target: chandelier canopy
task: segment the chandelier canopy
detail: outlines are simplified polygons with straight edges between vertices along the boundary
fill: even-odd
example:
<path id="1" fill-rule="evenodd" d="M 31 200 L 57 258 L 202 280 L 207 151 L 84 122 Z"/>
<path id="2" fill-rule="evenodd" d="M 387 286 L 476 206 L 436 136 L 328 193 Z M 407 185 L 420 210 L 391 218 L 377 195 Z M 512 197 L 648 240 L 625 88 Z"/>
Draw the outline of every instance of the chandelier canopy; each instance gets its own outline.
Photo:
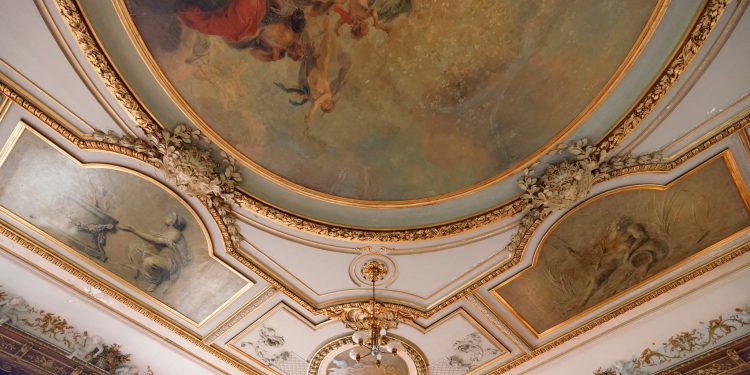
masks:
<path id="1" fill-rule="evenodd" d="M 394 340 L 389 340 L 387 330 L 395 328 L 397 324 L 393 319 L 389 319 L 390 313 L 384 309 L 382 304 L 378 303 L 375 298 L 375 285 L 377 281 L 383 280 L 387 272 L 386 265 L 376 260 L 372 260 L 365 263 L 361 270 L 362 276 L 367 280 L 371 282 L 372 288 L 372 297 L 369 302 L 361 313 L 356 326 L 356 330 L 351 337 L 354 343 L 358 346 L 350 350 L 349 355 L 353 360 L 359 362 L 364 358 L 371 356 L 375 358 L 377 365 L 381 364 L 383 354 L 397 355 L 400 348 L 400 344 Z"/>

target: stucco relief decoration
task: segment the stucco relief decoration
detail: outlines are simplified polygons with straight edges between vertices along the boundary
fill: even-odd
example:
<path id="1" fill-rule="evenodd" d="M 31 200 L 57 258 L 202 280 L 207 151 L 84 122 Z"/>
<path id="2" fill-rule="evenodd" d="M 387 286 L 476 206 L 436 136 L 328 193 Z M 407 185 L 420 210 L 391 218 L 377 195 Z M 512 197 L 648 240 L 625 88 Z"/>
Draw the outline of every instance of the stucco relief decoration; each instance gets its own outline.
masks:
<path id="1" fill-rule="evenodd" d="M 748 330 L 750 323 L 750 302 L 743 307 L 735 309 L 733 312 L 719 316 L 706 322 L 700 322 L 701 326 L 690 331 L 682 332 L 673 336 L 656 348 L 646 348 L 638 355 L 629 360 L 618 361 L 608 368 L 595 370 L 594 375 L 645 375 L 649 374 L 673 361 L 688 358 L 726 341 L 732 336 L 736 337 L 739 332 Z"/>
<path id="2" fill-rule="evenodd" d="M 25 333 L 35 337 L 65 352 L 69 358 L 75 358 L 117 375 L 137 375 L 141 373 L 138 368 L 130 363 L 130 354 L 122 353 L 120 345 L 114 343 L 108 344 L 99 336 L 90 334 L 86 331 L 78 331 L 60 316 L 47 311 L 36 308 L 27 303 L 22 297 L 11 295 L 4 291 L 0 290 L 0 325 L 8 325 Z M 148 368 L 143 375 L 153 375 L 152 369 Z"/>
<path id="3" fill-rule="evenodd" d="M 474 332 L 461 339 L 455 340 L 452 346 L 453 351 L 439 361 L 430 366 L 430 372 L 438 375 L 445 374 L 463 374 L 468 372 L 485 362 L 495 357 L 500 353 L 497 348 L 484 344 L 482 337 L 478 333 Z"/>
<path id="4" fill-rule="evenodd" d="M 275 328 L 264 326 L 260 328 L 257 339 L 253 341 L 245 341 L 240 344 L 241 348 L 250 347 L 254 350 L 256 357 L 266 364 L 274 367 L 280 370 L 285 374 L 304 374 L 307 366 L 307 361 L 295 353 L 286 349 L 285 346 L 286 341 L 285 337 L 277 333 Z"/>
<path id="5" fill-rule="evenodd" d="M 242 181 L 242 177 L 233 160 L 223 153 L 221 163 L 216 163 L 208 147 L 208 142 L 198 130 L 191 129 L 181 123 L 173 131 L 165 130 L 158 136 L 153 133 L 148 135 L 148 142 L 134 137 L 120 136 L 113 133 L 94 132 L 91 136 L 91 140 L 117 145 L 131 149 L 148 156 L 148 161 L 159 167 L 167 180 L 189 196 L 198 198 L 209 207 L 215 209 L 226 226 L 233 244 L 238 244 L 241 238 L 234 224 L 230 205 L 235 202 L 233 193 L 238 182 Z"/>
<path id="6" fill-rule="evenodd" d="M 326 314 L 329 318 L 341 321 L 348 328 L 354 330 L 369 330 L 371 325 L 368 323 L 374 319 L 378 322 L 378 326 L 388 330 L 397 328 L 399 322 L 412 322 L 421 316 L 414 310 L 403 306 L 376 302 L 374 303 L 357 303 L 340 305 L 329 308 Z"/>
<path id="7" fill-rule="evenodd" d="M 511 239 L 511 243 L 504 248 L 511 253 L 515 253 L 521 243 L 523 237 L 536 221 L 543 219 L 553 212 L 570 208 L 576 202 L 586 197 L 590 192 L 594 184 L 610 179 L 612 172 L 626 168 L 642 165 L 657 164 L 664 161 L 662 155 L 657 153 L 637 156 L 627 155 L 608 158 L 608 154 L 606 150 L 590 144 L 587 138 L 560 144 L 548 155 L 553 156 L 565 156 L 562 161 L 550 164 L 541 174 L 534 169 L 539 162 L 524 170 L 523 175 L 518 181 L 518 186 L 524 192 L 521 196 L 526 213 L 522 219 L 517 231 Z"/>

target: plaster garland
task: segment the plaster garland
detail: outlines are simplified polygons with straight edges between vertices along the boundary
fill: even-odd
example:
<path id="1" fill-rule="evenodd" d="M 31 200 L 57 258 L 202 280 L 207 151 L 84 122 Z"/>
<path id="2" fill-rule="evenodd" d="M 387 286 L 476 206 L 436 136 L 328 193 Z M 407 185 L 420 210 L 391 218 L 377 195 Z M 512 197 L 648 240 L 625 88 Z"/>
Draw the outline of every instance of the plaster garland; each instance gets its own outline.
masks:
<path id="1" fill-rule="evenodd" d="M 190 129 L 185 124 L 180 124 L 172 131 L 165 129 L 160 133 L 149 133 L 146 140 L 130 136 L 122 136 L 109 132 L 95 132 L 88 137 L 92 140 L 125 147 L 147 156 L 150 163 L 160 168 L 165 178 L 188 196 L 197 198 L 209 207 L 217 211 L 225 225 L 233 245 L 238 246 L 241 240 L 230 205 L 235 202 L 233 191 L 242 178 L 234 160 L 222 152 L 222 161 L 216 164 L 208 147 L 208 142 L 201 134 L 199 130 Z"/>
<path id="2" fill-rule="evenodd" d="M 750 301 L 743 308 L 737 308 L 731 312 L 721 315 L 714 319 L 710 320 L 706 323 L 700 321 L 700 326 L 689 331 L 679 333 L 671 337 L 656 348 L 646 348 L 638 355 L 629 360 L 620 360 L 613 365 L 605 369 L 600 368 L 594 372 L 594 375 L 645 375 L 653 373 L 656 368 L 665 366 L 671 362 L 692 356 L 726 341 L 729 336 L 750 325 Z"/>
<path id="3" fill-rule="evenodd" d="M 588 139 L 583 138 L 558 145 L 549 155 L 554 156 L 565 155 L 564 160 L 551 164 L 539 175 L 535 169 L 539 162 L 525 169 L 517 184 L 523 192 L 520 198 L 522 202 L 522 210 L 526 212 L 521 219 L 517 230 L 504 250 L 514 256 L 523 246 L 524 241 L 539 222 L 554 212 L 570 208 L 577 202 L 588 196 L 594 184 L 602 182 L 612 177 L 613 172 L 634 167 L 659 164 L 665 161 L 661 154 L 655 153 L 635 156 L 631 155 L 607 157 L 608 153 L 606 149 L 589 144 Z"/>

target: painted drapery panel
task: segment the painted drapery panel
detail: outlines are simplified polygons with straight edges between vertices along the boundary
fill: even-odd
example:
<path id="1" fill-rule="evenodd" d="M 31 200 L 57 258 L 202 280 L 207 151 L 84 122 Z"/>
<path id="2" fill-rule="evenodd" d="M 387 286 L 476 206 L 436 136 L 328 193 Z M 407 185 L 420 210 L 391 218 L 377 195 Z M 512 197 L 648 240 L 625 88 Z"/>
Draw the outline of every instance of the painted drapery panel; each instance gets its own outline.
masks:
<path id="1" fill-rule="evenodd" d="M 743 185 L 728 153 L 703 164 L 665 187 L 637 186 L 620 189 L 586 202 L 558 221 L 543 240 L 534 266 L 493 291 L 537 333 L 543 333 L 584 311 L 678 263 L 750 225 L 750 215 Z"/>
<path id="2" fill-rule="evenodd" d="M 7 156 L 0 163 L 0 208 L 30 225 L 77 253 L 78 258 L 97 268 L 106 270 L 175 311 L 192 323 L 202 322 L 249 284 L 246 280 L 211 256 L 207 232 L 193 211 L 174 194 L 143 177 L 112 166 L 102 165 L 82 166 L 32 131 L 20 125 L 17 131 L 22 130 L 15 143 L 6 145 Z"/>
<path id="3" fill-rule="evenodd" d="M 152 57 L 163 83 L 182 106 L 250 161 L 299 186 L 338 197 L 376 201 L 414 200 L 448 194 L 488 181 L 531 155 L 561 133 L 595 103 L 637 48 L 658 1 L 579 0 L 551 1 L 474 0 L 466 1 L 406 0 L 127 0 L 123 12 L 145 44 L 148 61 Z"/>

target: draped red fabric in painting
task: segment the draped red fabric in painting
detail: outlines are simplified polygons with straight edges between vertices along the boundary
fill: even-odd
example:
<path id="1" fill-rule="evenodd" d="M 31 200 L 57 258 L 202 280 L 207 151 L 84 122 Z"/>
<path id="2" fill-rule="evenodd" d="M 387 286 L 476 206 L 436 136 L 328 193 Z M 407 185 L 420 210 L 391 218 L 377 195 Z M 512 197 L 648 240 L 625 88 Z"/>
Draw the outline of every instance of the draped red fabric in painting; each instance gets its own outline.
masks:
<path id="1" fill-rule="evenodd" d="M 189 27 L 205 34 L 221 36 L 230 42 L 238 42 L 246 38 L 255 36 L 259 29 L 260 23 L 266 14 L 266 0 L 232 0 L 224 7 L 214 11 L 206 11 L 202 10 L 197 7 L 191 7 L 184 10 L 179 13 L 180 19 Z"/>

